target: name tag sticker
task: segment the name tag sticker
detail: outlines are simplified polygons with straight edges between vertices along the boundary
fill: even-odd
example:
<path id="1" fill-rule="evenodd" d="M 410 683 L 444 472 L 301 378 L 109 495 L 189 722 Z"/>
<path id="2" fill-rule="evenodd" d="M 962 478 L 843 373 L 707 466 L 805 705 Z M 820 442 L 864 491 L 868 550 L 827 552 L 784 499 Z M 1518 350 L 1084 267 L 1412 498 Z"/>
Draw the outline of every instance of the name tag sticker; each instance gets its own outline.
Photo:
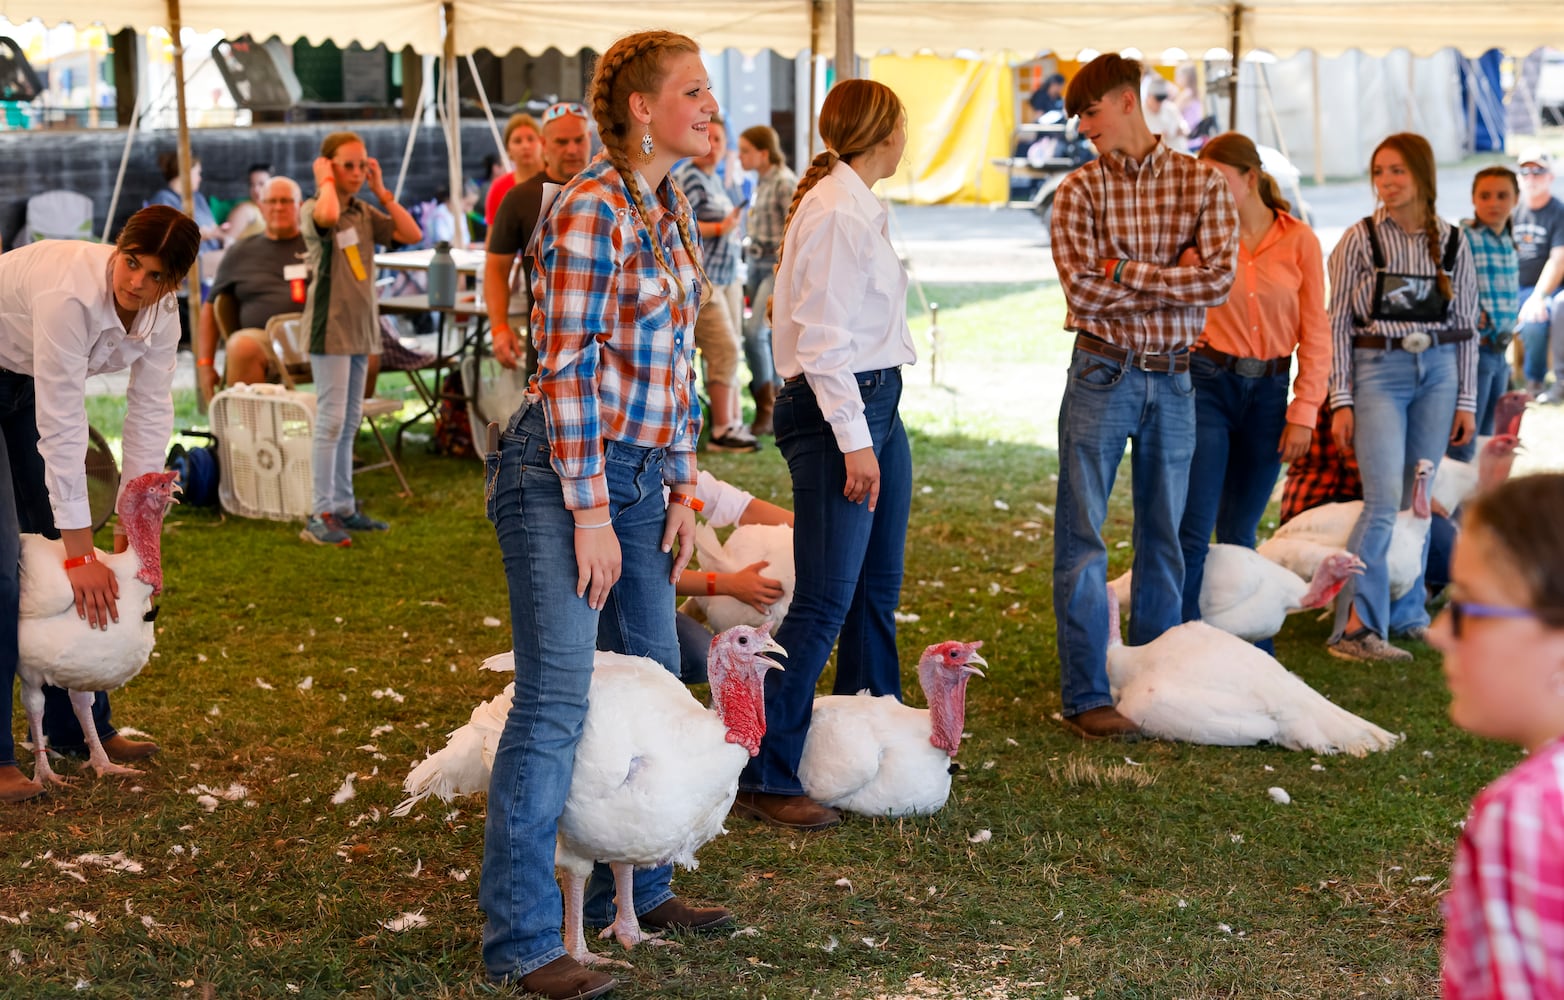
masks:
<path id="1" fill-rule="evenodd" d="M 340 229 L 335 232 L 335 241 L 338 248 L 346 250 L 347 248 L 356 246 L 359 242 L 359 237 L 356 229 L 348 228 L 350 229 Z"/>
<path id="2" fill-rule="evenodd" d="M 285 281 L 302 280 L 308 279 L 308 266 L 304 264 L 300 263 L 298 264 L 286 265 L 283 269 L 283 276 Z"/>

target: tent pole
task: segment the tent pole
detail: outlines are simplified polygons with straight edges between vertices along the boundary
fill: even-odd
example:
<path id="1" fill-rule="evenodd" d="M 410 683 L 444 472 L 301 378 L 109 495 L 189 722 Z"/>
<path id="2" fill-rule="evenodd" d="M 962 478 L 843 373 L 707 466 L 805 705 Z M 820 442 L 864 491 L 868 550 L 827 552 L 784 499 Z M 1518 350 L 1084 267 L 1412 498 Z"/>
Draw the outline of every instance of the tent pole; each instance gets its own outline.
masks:
<path id="1" fill-rule="evenodd" d="M 812 162 L 815 155 L 815 143 L 817 124 L 817 109 L 819 105 L 819 97 L 816 86 L 816 76 L 817 62 L 820 56 L 820 41 L 823 0 L 811 0 L 810 9 L 810 47 L 808 93 L 807 134 L 808 155 L 805 162 Z"/>
<path id="2" fill-rule="evenodd" d="M 503 161 L 509 162 L 506 153 L 505 146 L 492 111 L 492 106 L 486 94 L 486 90 L 478 73 L 473 55 L 469 52 L 464 56 L 477 91 L 498 153 Z"/>
<path id="3" fill-rule="evenodd" d="M 1314 181 L 1317 185 L 1322 185 L 1326 182 L 1323 157 L 1323 132 L 1320 63 L 1320 56 L 1317 50 L 1311 53 L 1311 84 L 1312 98 Z"/>
<path id="4" fill-rule="evenodd" d="M 128 128 L 114 187 L 109 204 L 101 241 L 108 242 L 119 197 L 123 188 L 123 183 L 128 164 L 128 160 L 141 118 L 142 105 L 139 101 L 134 105 Z"/>
<path id="5" fill-rule="evenodd" d="M 448 180 L 450 187 L 453 215 L 459 210 L 461 192 L 463 187 L 460 124 L 460 109 L 458 63 L 456 56 L 456 41 L 454 32 L 456 23 L 455 4 L 449 0 L 442 4 L 445 16 L 444 63 L 448 141 Z M 457 226 L 457 235 L 460 244 L 461 227 Z"/>
<path id="6" fill-rule="evenodd" d="M 1232 71 L 1230 78 L 1229 131 L 1238 131 L 1238 101 L 1242 47 L 1242 5 L 1234 4 L 1230 10 Z"/>
<path id="7" fill-rule="evenodd" d="M 394 190 L 394 196 L 401 201 L 405 180 L 409 167 L 410 159 L 418 131 L 422 125 L 430 84 L 430 74 L 421 74 L 421 78 L 416 110 L 410 119 L 409 131 Z"/>
<path id="8" fill-rule="evenodd" d="M 173 45 L 173 73 L 176 84 L 175 90 L 177 118 L 178 152 L 183 209 L 186 215 L 195 218 L 191 172 L 191 154 L 185 89 L 181 14 L 179 0 L 168 0 L 169 22 Z M 201 302 L 200 271 L 200 257 L 198 253 L 189 274 L 187 303 L 191 331 L 196 330 L 199 324 L 199 313 Z"/>
<path id="9" fill-rule="evenodd" d="M 836 78 L 838 82 L 857 77 L 857 72 L 854 41 L 854 0 L 835 0 L 835 44 Z"/>

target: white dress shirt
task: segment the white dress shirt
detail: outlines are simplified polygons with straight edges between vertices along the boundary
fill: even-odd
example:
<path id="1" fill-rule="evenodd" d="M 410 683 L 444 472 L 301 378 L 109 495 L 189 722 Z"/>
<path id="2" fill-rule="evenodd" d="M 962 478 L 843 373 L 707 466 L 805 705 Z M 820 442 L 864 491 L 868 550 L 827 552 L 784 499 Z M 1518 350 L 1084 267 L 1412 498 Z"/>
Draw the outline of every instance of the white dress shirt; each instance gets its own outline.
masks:
<path id="1" fill-rule="evenodd" d="M 91 527 L 85 466 L 89 434 L 84 404 L 88 376 L 130 369 L 122 447 L 122 485 L 141 474 L 162 470 L 173 423 L 171 391 L 180 331 L 175 297 L 171 294 L 138 313 L 128 334 L 116 313 L 111 284 L 113 246 L 60 240 L 36 243 L 0 255 L 0 368 L 35 378 L 36 416 L 47 487 L 57 528 L 64 529 Z"/>
<path id="2" fill-rule="evenodd" d="M 889 240 L 886 210 L 848 163 L 840 162 L 805 195 L 786 230 L 782 261 L 776 277 L 773 305 L 773 345 L 778 374 L 785 378 L 804 374 L 843 454 L 873 445 L 854 374 L 915 363 L 916 356 L 906 318 L 907 276 Z"/>

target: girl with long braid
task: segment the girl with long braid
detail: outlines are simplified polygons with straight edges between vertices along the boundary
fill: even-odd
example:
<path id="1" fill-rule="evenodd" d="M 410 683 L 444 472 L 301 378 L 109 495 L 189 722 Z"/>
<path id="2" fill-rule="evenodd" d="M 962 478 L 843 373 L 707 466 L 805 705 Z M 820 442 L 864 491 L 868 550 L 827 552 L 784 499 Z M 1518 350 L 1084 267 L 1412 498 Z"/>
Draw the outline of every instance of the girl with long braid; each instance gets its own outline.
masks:
<path id="1" fill-rule="evenodd" d="M 489 976 L 546 997 L 595 997 L 615 986 L 614 978 L 583 966 L 588 953 L 567 954 L 561 934 L 563 899 L 554 878 L 555 835 L 571 780 L 597 648 L 653 658 L 677 675 L 680 659 L 674 619 L 674 582 L 691 555 L 700 413 L 694 389 L 692 331 L 705 281 L 684 198 L 667 174 L 677 161 L 709 150 L 708 122 L 717 109 L 697 44 L 683 35 L 649 31 L 621 38 L 600 58 L 591 87 L 591 110 L 606 149 L 558 194 L 536 236 L 532 325 L 539 360 L 525 402 L 511 418 L 487 469 L 487 512 L 496 529 L 508 581 L 515 660 L 515 689 L 510 713 L 493 761 L 479 902 L 487 916 L 483 956 Z M 695 909 L 672 895 L 669 867 L 635 872 L 634 891 L 638 920 L 645 929 L 711 930 L 732 921 L 726 909 Z M 585 921 L 598 926 L 612 923 L 611 879 L 601 865 L 587 889 Z"/>
<path id="2" fill-rule="evenodd" d="M 1437 464 L 1449 444 L 1463 445 L 1475 433 L 1478 297 L 1472 256 L 1458 229 L 1436 214 L 1435 158 L 1426 139 L 1402 132 L 1382 140 L 1371 158 L 1371 174 L 1379 204 L 1373 215 L 1349 227 L 1329 258 L 1333 359 L 1330 394 L 1332 436 L 1337 447 L 1356 456 L 1363 483 L 1364 507 L 1347 545 L 1368 567 L 1342 591 L 1329 652 L 1342 659 L 1387 661 L 1410 660 L 1412 654 L 1387 642 L 1389 635 L 1423 642 L 1429 620 L 1421 575 L 1399 600 L 1390 598 L 1387 558 L 1397 513 L 1411 502 L 1416 469 L 1421 459 Z"/>
<path id="3" fill-rule="evenodd" d="M 819 830 L 839 823 L 839 814 L 805 796 L 797 771 L 811 715 L 816 684 L 837 642 L 836 694 L 901 695 L 894 612 L 899 601 L 912 478 L 909 446 L 898 411 L 902 385 L 899 367 L 916 361 L 905 312 L 907 276 L 888 238 L 886 210 L 870 189 L 896 171 L 906 146 L 906 112 L 895 92 L 871 80 L 850 80 L 834 86 L 823 102 L 818 127 L 828 149 L 814 159 L 794 194 L 778 255 L 773 304 L 774 348 L 777 372 L 785 379 L 773 415 L 778 449 L 787 460 L 794 489 L 796 587 L 792 605 L 776 636 L 788 654 L 785 670 L 772 672 L 766 694 L 767 733 L 741 778 L 736 811 L 782 827 Z"/>

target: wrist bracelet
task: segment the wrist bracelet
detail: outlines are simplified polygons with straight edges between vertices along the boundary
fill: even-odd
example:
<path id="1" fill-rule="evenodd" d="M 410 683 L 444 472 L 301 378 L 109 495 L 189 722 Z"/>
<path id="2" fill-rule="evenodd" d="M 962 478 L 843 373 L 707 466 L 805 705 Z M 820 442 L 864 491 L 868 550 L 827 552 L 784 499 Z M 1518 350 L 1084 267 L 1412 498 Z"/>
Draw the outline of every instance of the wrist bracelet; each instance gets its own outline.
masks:
<path id="1" fill-rule="evenodd" d="M 90 552 L 80 556 L 65 559 L 63 563 L 64 569 L 68 571 L 83 566 L 97 562 L 95 553 Z"/>
<path id="2" fill-rule="evenodd" d="M 611 518 L 598 523 L 589 524 L 577 523 L 573 526 L 577 529 L 586 530 L 592 530 L 610 527 L 612 523 Z"/>
<path id="3" fill-rule="evenodd" d="M 1121 278 L 1124 270 L 1127 263 L 1127 259 L 1121 259 L 1117 261 L 1112 274 L 1112 281 L 1115 283 L 1121 283 Z"/>
<path id="4" fill-rule="evenodd" d="M 717 574 L 713 572 L 706 572 L 707 596 L 717 596 L 716 583 Z"/>
<path id="5" fill-rule="evenodd" d="M 670 492 L 668 499 L 671 503 L 685 506 L 696 512 L 701 512 L 704 508 L 704 503 L 695 496 L 678 492 Z"/>
<path id="6" fill-rule="evenodd" d="M 196 362 L 197 365 L 203 367 L 212 367 L 214 364 L 214 359 L 210 358 L 198 358 Z"/>

